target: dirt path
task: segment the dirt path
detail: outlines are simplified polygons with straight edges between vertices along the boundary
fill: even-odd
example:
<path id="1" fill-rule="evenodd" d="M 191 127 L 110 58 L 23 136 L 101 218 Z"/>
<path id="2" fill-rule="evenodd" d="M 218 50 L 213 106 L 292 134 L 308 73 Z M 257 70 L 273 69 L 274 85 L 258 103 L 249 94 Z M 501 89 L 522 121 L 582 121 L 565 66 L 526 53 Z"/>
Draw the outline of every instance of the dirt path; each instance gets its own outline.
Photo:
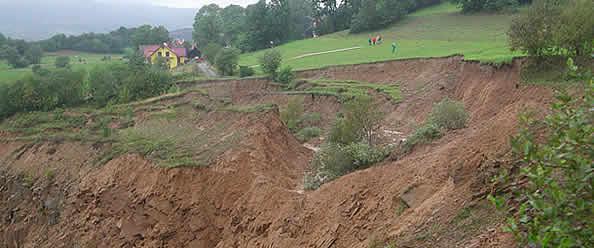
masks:
<path id="1" fill-rule="evenodd" d="M 214 78 L 218 77 L 218 75 L 211 67 L 208 63 L 208 62 L 205 61 L 203 62 L 198 63 L 198 69 L 203 72 L 206 76 L 210 78 Z"/>
<path id="2" fill-rule="evenodd" d="M 354 47 L 339 49 L 327 51 L 312 53 L 303 54 L 289 59 L 289 61 L 303 58 L 307 57 L 320 55 L 325 54 L 334 53 L 352 50 L 359 49 L 362 47 L 358 46 L 356 47 Z M 258 67 L 261 65 L 253 65 L 252 68 Z"/>
<path id="3" fill-rule="evenodd" d="M 339 49 L 333 50 L 321 52 L 311 53 L 300 55 L 292 58 L 289 60 L 299 59 L 312 56 L 320 55 L 324 54 L 341 52 L 346 51 L 358 49 L 362 48 L 359 46 L 356 47 L 354 47 Z"/>

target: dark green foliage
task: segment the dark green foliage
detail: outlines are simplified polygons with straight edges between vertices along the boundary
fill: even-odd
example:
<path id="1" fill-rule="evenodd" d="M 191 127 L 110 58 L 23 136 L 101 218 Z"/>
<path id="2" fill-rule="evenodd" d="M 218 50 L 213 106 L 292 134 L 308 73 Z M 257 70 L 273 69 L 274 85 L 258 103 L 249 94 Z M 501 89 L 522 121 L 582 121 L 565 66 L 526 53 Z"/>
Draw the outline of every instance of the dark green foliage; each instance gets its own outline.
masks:
<path id="1" fill-rule="evenodd" d="M 439 128 L 447 130 L 452 130 L 464 128 L 466 124 L 468 118 L 468 114 L 465 110 L 464 105 L 460 102 L 454 101 L 446 98 L 433 106 L 432 110 L 429 117 L 429 122 L 435 125 Z"/>
<path id="2" fill-rule="evenodd" d="M 88 74 L 84 71 L 73 70 L 69 68 L 58 68 L 51 70 L 36 68 L 34 72 L 27 75 L 21 79 L 11 83 L 0 84 L 0 118 L 5 118 L 18 112 L 37 111 L 50 111 L 56 108 L 79 106 L 84 103 L 89 103 L 99 106 L 104 106 L 109 103 L 123 103 L 142 99 L 162 94 L 172 87 L 171 75 L 168 71 L 152 68 L 146 65 L 126 64 L 120 64 L 116 63 L 97 66 L 91 70 Z"/>
<path id="3" fill-rule="evenodd" d="M 433 124 L 429 123 L 430 124 L 425 124 L 417 128 L 406 140 L 403 145 L 403 149 L 405 153 L 410 152 L 413 147 L 418 144 L 422 144 L 430 142 L 443 136 L 441 129 L 437 126 Z"/>
<path id="4" fill-rule="evenodd" d="M 527 178 L 528 182 L 520 194 L 525 197 L 520 206 L 517 214 L 510 215 L 508 230 L 514 233 L 522 246 L 535 247 L 590 247 L 594 246 L 593 202 L 594 142 L 592 135 L 594 131 L 594 115 L 592 108 L 594 101 L 594 82 L 590 81 L 583 98 L 573 98 L 564 94 L 559 95 L 552 107 L 553 111 L 544 121 L 537 122 L 548 130 L 545 142 L 534 137 L 538 136 L 529 128 L 535 125 L 534 121 L 527 117 L 523 117 L 524 124 L 519 135 L 512 140 L 513 151 L 520 158 L 524 167 L 521 172 L 522 178 Z M 491 197 L 492 201 L 500 207 L 504 206 L 502 197 Z"/>
<path id="5" fill-rule="evenodd" d="M 403 18 L 403 16 L 418 9 L 430 6 L 441 2 L 441 0 L 369 0 L 347 1 L 314 0 L 314 5 L 316 8 L 316 15 L 321 21 L 317 31 L 319 34 L 326 34 L 350 28 L 352 33 L 368 31 L 385 27 Z"/>
<path id="6" fill-rule="evenodd" d="M 67 36 L 63 34 L 59 34 L 55 35 L 49 39 L 45 40 L 39 42 L 43 50 L 51 52 L 62 50 L 72 50 L 96 53 L 122 53 L 127 48 L 132 48 L 135 50 L 139 45 L 156 44 L 161 44 L 169 40 L 169 32 L 162 26 L 156 27 L 152 27 L 148 25 L 144 25 L 136 28 L 126 28 L 122 27 L 109 33 L 98 34 L 100 33 L 86 33 L 76 36 Z"/>
<path id="7" fill-rule="evenodd" d="M 296 138 L 302 142 L 305 142 L 313 138 L 320 136 L 320 135 L 322 131 L 320 128 L 316 127 L 307 127 L 300 130 L 300 131 L 295 134 Z"/>
<path id="8" fill-rule="evenodd" d="M 124 81 L 122 88 L 118 97 L 118 102 L 127 102 L 134 101 L 158 95 L 166 92 L 171 86 L 171 74 L 166 71 L 156 69 L 148 68 L 146 69 L 132 72 Z"/>
<path id="9" fill-rule="evenodd" d="M 66 56 L 57 56 L 55 60 L 55 66 L 58 68 L 65 68 L 70 66 L 70 57 Z"/>
<path id="10" fill-rule="evenodd" d="M 276 80 L 279 84 L 280 83 L 287 85 L 290 84 L 294 80 L 296 76 L 295 73 L 290 66 L 285 66 L 279 71 L 277 77 L 276 75 Z"/>
<path id="11" fill-rule="evenodd" d="M 277 72 L 282 62 L 282 57 L 279 51 L 275 50 L 269 50 L 264 53 L 259 59 L 260 66 L 263 72 L 267 74 L 273 79 L 275 79 L 277 75 Z"/>
<path id="12" fill-rule="evenodd" d="M 82 92 L 82 85 L 81 83 L 84 79 L 84 72 L 67 69 L 57 69 L 44 74 L 30 74 L 15 82 L 1 86 L 2 91 L 0 94 L 2 98 L 0 101 L 0 119 L 18 112 L 31 111 L 47 111 L 64 106 L 74 106 L 79 104 L 83 101 Z"/>
<path id="13" fill-rule="evenodd" d="M 293 132 L 297 132 L 299 127 L 299 123 L 302 116 L 304 112 L 303 101 L 302 97 L 296 97 L 298 98 L 293 98 L 288 101 L 287 107 L 283 109 L 280 113 L 281 120 L 283 121 L 289 130 Z"/>
<path id="14" fill-rule="evenodd" d="M 210 43 L 205 47 L 204 46 L 202 53 L 204 58 L 205 57 L 211 64 L 215 64 L 217 55 L 223 47 L 220 45 L 216 43 Z"/>
<path id="15" fill-rule="evenodd" d="M 311 165 L 312 171 L 306 174 L 304 180 L 304 188 L 307 190 L 313 190 L 318 188 L 323 184 L 344 175 L 354 171 L 366 168 L 370 165 L 377 163 L 386 158 L 389 153 L 388 149 L 376 148 L 364 143 L 353 143 L 346 145 L 332 143 L 328 143 L 323 145 L 321 149 L 315 155 Z"/>
<path id="16" fill-rule="evenodd" d="M 389 147 L 380 148 L 373 146 L 373 143 L 382 115 L 377 106 L 370 97 L 356 97 L 345 105 L 344 117 L 339 117 L 336 122 L 331 132 L 328 140 L 316 154 L 311 164 L 312 170 L 305 175 L 304 182 L 305 189 L 316 189 L 322 184 L 341 176 L 356 170 L 363 169 L 372 164 L 382 161 L 389 153 Z"/>
<path id="17" fill-rule="evenodd" d="M 223 75 L 230 76 L 234 74 L 238 65 L 240 50 L 233 48 L 222 48 L 216 56 L 215 65 L 219 72 Z"/>
<path id="18" fill-rule="evenodd" d="M 246 77 L 253 76 L 255 73 L 254 69 L 252 67 L 246 66 L 239 66 L 239 73 L 241 78 Z"/>
<path id="19" fill-rule="evenodd" d="M 312 36 L 312 20 L 313 12 L 311 0 L 275 0 L 267 2 L 262 0 L 245 8 L 237 5 L 232 5 L 222 8 L 214 4 L 203 6 L 196 15 L 194 25 L 194 40 L 198 41 L 199 46 L 204 49 L 206 44 L 215 43 L 225 46 L 237 47 L 244 51 L 252 51 L 267 48 L 293 40 Z"/>
<path id="20" fill-rule="evenodd" d="M 123 84 L 124 79 L 129 76 L 128 66 L 121 64 L 108 64 L 94 67 L 89 72 L 87 83 L 88 87 L 89 101 L 99 106 L 103 106 L 117 97 Z"/>
<path id="21" fill-rule="evenodd" d="M 414 3 L 410 1 L 386 0 L 362 0 L 358 13 L 353 18 L 350 29 L 351 33 L 355 33 L 377 29 L 385 27 L 401 19 L 410 11 L 415 7 Z"/>
<path id="22" fill-rule="evenodd" d="M 479 12 L 483 11 L 486 12 L 494 12 L 501 11 L 507 9 L 513 9 L 517 8 L 520 3 L 527 3 L 532 1 L 528 1 L 508 0 L 452 0 L 450 1 L 458 5 L 462 8 L 462 13 Z"/>
<path id="23" fill-rule="evenodd" d="M 339 117 L 331 131 L 329 139 L 330 142 L 342 144 L 346 144 L 358 142 L 365 142 L 371 145 L 374 143 L 376 136 L 383 114 L 379 109 L 379 106 L 373 102 L 373 98 L 366 96 L 357 96 L 345 104 L 344 117 Z"/>
<path id="24" fill-rule="evenodd" d="M 404 153 L 410 152 L 415 145 L 427 143 L 438 138 L 442 137 L 445 131 L 464 128 L 468 119 L 468 113 L 465 111 L 464 106 L 461 102 L 454 101 L 446 98 L 433 106 L 432 110 L 426 122 L 420 126 L 407 138 L 402 147 Z"/>
<path id="25" fill-rule="evenodd" d="M 535 56 L 539 61 L 543 61 L 545 56 L 559 56 L 574 57 L 581 60 L 584 59 L 589 61 L 593 46 L 592 40 L 594 40 L 594 10 L 594 2 L 587 0 L 536 0 L 526 11 L 513 21 L 508 32 L 510 46 L 515 50 L 519 50 L 527 53 L 531 56 Z"/>
<path id="26" fill-rule="evenodd" d="M 36 44 L 27 42 L 23 40 L 15 40 L 2 36 L 0 43 L 0 60 L 6 60 L 8 64 L 15 68 L 23 68 L 28 66 L 32 64 L 39 64 L 43 55 L 41 48 Z"/>
<path id="27" fill-rule="evenodd" d="M 207 44 L 214 43 L 224 45 L 221 34 L 223 33 L 223 20 L 220 13 L 221 9 L 218 5 L 214 4 L 209 4 L 201 7 L 196 15 L 194 23 L 194 29 L 193 36 L 194 40 L 200 44 Z M 213 53 L 213 59 L 216 53 Z"/>

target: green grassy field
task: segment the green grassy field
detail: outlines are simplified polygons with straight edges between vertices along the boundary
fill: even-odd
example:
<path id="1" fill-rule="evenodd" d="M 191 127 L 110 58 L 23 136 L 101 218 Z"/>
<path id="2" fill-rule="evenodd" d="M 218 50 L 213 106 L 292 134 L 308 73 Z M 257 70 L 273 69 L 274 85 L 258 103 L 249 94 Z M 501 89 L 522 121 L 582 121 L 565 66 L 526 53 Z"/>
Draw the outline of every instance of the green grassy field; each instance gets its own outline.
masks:
<path id="1" fill-rule="evenodd" d="M 457 7 L 449 2 L 439 5 L 424 9 L 409 15 L 403 20 L 386 29 L 360 34 L 349 34 L 348 30 L 315 38 L 291 42 L 277 47 L 283 56 L 284 64 L 297 69 L 317 68 L 331 65 L 352 64 L 407 58 L 446 56 L 456 54 L 464 54 L 466 59 L 471 59 L 494 63 L 510 61 L 513 57 L 523 55 L 519 53 L 513 53 L 508 49 L 506 31 L 514 15 L 493 14 L 461 15 Z M 240 57 L 240 65 L 258 65 L 258 57 L 262 55 L 264 51 L 244 54 Z M 348 51 L 311 56 L 298 59 L 294 57 L 306 54 L 354 47 L 358 46 L 362 48 Z M 383 35 L 384 43 L 380 45 L 368 46 L 368 38 L 378 34 Z M 392 54 L 390 44 L 395 41 L 399 48 L 397 54 Z"/>
<path id="2" fill-rule="evenodd" d="M 45 68 L 55 68 L 54 63 L 57 56 L 69 56 L 71 60 L 72 69 L 89 69 L 98 64 L 121 61 L 122 55 L 116 54 L 98 54 L 68 51 L 60 51 L 62 52 L 50 53 L 45 53 L 42 59 L 41 66 Z M 13 81 L 18 79 L 27 73 L 31 71 L 31 67 L 15 69 L 10 67 L 5 61 L 0 61 L 0 83 Z M 111 56 L 111 61 L 103 61 L 104 56 Z M 78 58 L 84 59 L 84 62 L 80 62 Z"/>

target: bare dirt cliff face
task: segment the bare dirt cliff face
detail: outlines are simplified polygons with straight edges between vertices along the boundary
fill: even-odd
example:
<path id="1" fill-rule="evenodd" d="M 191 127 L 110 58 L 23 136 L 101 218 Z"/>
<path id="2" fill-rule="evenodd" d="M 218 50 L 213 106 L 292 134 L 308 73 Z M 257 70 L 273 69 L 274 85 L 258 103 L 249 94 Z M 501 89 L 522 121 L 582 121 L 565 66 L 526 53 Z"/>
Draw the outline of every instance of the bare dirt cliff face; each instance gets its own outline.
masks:
<path id="1" fill-rule="evenodd" d="M 482 197 L 489 189 L 489 181 L 493 171 L 504 164 L 509 150 L 509 137 L 517 131 L 517 114 L 528 109 L 545 110 L 551 98 L 551 91 L 543 87 L 518 85 L 518 64 L 497 69 L 452 57 L 439 59 L 421 59 L 338 67 L 302 72 L 299 77 L 310 78 L 349 79 L 400 85 L 403 92 L 403 102 L 396 104 L 384 102 L 385 126 L 407 133 L 426 118 L 433 104 L 446 97 L 462 101 L 471 116 L 467 128 L 451 132 L 435 142 L 415 148 L 412 153 L 397 160 L 387 160 L 377 166 L 350 174 L 324 185 L 317 191 L 302 191 L 303 174 L 313 154 L 295 139 L 280 120 L 277 111 L 255 114 L 246 113 L 232 119 L 235 128 L 247 131 L 240 143 L 223 153 L 208 167 L 167 169 L 158 167 L 138 155 L 130 154 L 116 158 L 104 165 L 94 165 L 92 161 L 110 146 L 67 142 L 9 142 L 0 144 L 0 247 L 271 247 L 367 247 L 375 241 L 396 243 L 401 247 L 512 247 L 513 239 L 499 230 L 503 220 Z M 257 80 L 211 83 L 203 86 L 209 94 L 243 104 L 268 103 L 286 104 L 288 97 L 276 94 L 277 87 Z M 328 121 L 340 108 L 340 103 L 330 97 L 306 98 L 305 105 L 325 115 Z M 13 134 L 1 133 L 5 138 Z"/>

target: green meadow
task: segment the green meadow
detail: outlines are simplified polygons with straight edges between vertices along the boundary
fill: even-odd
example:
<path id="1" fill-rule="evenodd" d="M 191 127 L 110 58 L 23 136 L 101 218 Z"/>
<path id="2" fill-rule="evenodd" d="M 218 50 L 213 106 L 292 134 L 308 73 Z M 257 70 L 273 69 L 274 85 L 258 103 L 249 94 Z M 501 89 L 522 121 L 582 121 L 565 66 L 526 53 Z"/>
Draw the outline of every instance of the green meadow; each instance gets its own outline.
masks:
<path id="1" fill-rule="evenodd" d="M 66 56 L 70 57 L 70 63 L 73 69 L 85 69 L 87 70 L 99 64 L 113 62 L 121 61 L 123 55 L 117 54 L 98 54 L 69 51 L 60 51 L 62 52 L 50 53 L 45 53 L 42 59 L 41 66 L 44 68 L 55 68 L 54 61 L 59 56 Z M 13 81 L 18 79 L 27 73 L 31 71 L 31 66 L 24 68 L 11 68 L 3 59 L 0 63 L 0 83 Z M 106 56 L 111 58 L 111 60 L 103 60 Z"/>
<path id="2" fill-rule="evenodd" d="M 348 30 L 310 39 L 291 42 L 277 47 L 283 56 L 283 64 L 298 69 L 318 68 L 333 65 L 354 64 L 408 58 L 439 57 L 457 54 L 463 54 L 466 59 L 497 63 L 509 61 L 514 57 L 523 55 L 519 52 L 510 52 L 507 42 L 506 32 L 513 18 L 512 14 L 487 14 L 463 15 L 456 6 L 450 3 L 445 3 L 412 13 L 404 19 L 388 28 L 372 32 L 357 34 L 350 34 Z M 258 59 L 265 51 L 243 54 L 240 58 L 240 64 L 253 66 L 258 64 Z M 297 58 L 301 55 L 347 48 L 362 47 L 358 49 Z M 384 40 L 382 44 L 369 47 L 368 38 L 380 34 Z M 391 46 L 392 42 L 396 42 L 399 50 L 393 55 Z"/>

